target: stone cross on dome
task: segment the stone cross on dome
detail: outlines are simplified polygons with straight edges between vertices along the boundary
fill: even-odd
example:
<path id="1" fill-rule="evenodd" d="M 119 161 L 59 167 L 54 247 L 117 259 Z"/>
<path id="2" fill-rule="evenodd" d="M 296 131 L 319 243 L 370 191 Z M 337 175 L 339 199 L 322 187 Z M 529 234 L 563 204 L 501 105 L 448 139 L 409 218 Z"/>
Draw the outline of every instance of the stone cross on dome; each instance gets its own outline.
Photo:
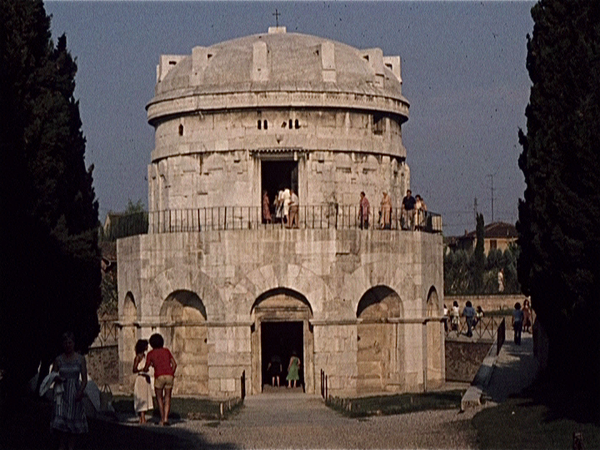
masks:
<path id="1" fill-rule="evenodd" d="M 271 14 L 274 15 L 276 18 L 276 27 L 279 27 L 278 20 L 279 16 L 281 15 L 278 11 L 276 8 L 275 13 Z"/>

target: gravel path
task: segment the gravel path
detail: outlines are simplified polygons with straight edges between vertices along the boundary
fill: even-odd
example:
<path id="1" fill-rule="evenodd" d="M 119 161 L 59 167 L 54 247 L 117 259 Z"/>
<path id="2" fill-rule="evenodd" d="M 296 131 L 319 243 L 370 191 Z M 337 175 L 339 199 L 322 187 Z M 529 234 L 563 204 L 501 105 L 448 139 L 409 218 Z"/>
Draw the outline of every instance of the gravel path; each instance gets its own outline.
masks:
<path id="1" fill-rule="evenodd" d="M 462 413 L 457 410 L 426 411 L 400 415 L 371 417 L 363 419 L 347 418 L 326 407 L 320 397 L 284 390 L 247 397 L 241 410 L 227 421 L 183 421 L 174 423 L 172 427 L 159 431 L 176 435 L 182 448 L 208 448 L 217 450 L 252 449 L 316 448 L 325 449 L 349 449 L 360 448 L 369 449 L 388 448 L 411 449 L 477 449 L 476 432 L 471 425 L 471 419 L 480 409 L 474 408 Z M 487 397 L 492 400 L 484 407 L 492 407 L 530 384 L 535 373 L 535 363 L 532 352 L 532 340 L 530 335 L 523 335 L 523 345 L 517 347 L 512 341 L 512 331 L 509 331 L 486 392 Z"/>
<path id="2" fill-rule="evenodd" d="M 240 413 L 224 422 L 188 421 L 174 425 L 171 429 L 181 429 L 198 435 L 208 446 L 245 449 L 264 448 L 326 448 L 330 449 L 345 448 L 427 448 L 464 449 L 475 448 L 475 434 L 469 423 L 473 413 L 458 414 L 458 410 L 429 411 L 400 415 L 355 419 L 347 418 L 327 408 L 319 397 L 294 394 L 267 394 L 246 399 L 244 407 Z"/>

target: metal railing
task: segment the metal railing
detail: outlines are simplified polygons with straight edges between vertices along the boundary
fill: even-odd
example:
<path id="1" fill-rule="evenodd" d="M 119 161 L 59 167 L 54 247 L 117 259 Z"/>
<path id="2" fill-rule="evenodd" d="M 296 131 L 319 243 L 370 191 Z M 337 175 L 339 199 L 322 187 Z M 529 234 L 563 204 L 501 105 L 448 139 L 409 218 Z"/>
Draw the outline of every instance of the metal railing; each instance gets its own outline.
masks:
<path id="1" fill-rule="evenodd" d="M 497 338 L 496 343 L 497 341 L 496 350 L 496 355 L 500 355 L 499 354 L 503 345 L 505 341 L 506 333 L 506 321 L 504 317 L 498 328 L 497 334 Z"/>
<path id="2" fill-rule="evenodd" d="M 324 370 L 322 368 L 320 371 L 320 387 L 321 397 L 327 402 L 329 398 L 328 385 L 328 377 Z"/>
<path id="3" fill-rule="evenodd" d="M 379 208 L 371 209 L 368 219 L 359 214 L 360 208 L 356 206 L 325 204 L 326 205 L 299 206 L 296 214 L 292 210 L 287 218 L 278 218 L 275 213 L 271 213 L 271 220 L 264 219 L 262 207 L 250 207 L 230 206 L 175 210 L 155 211 L 149 213 L 148 233 L 154 234 L 180 232 L 193 232 L 269 228 L 336 229 L 383 229 L 398 230 L 402 229 L 435 233 L 442 232 L 441 215 L 426 211 L 419 211 L 414 214 L 403 214 L 398 210 L 382 214 Z"/>
<path id="4" fill-rule="evenodd" d="M 485 316 L 472 327 L 472 333 L 474 338 L 495 340 L 499 331 L 505 322 L 504 316 Z M 447 318 L 447 328 L 445 328 L 446 337 L 456 337 L 467 334 L 468 328 L 465 318 L 461 317 L 458 322 L 453 324 L 451 318 Z"/>
<path id="5" fill-rule="evenodd" d="M 100 332 L 90 347 L 93 348 L 101 347 L 114 346 L 118 344 L 118 333 L 117 320 L 116 316 L 109 316 L 105 316 L 99 317 Z"/>

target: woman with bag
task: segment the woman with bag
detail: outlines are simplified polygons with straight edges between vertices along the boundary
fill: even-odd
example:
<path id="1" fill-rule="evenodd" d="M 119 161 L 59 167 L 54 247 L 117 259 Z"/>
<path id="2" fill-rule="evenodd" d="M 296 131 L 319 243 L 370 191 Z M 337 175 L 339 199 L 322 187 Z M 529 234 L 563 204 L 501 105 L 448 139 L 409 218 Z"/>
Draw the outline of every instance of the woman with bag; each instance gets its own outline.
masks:
<path id="1" fill-rule="evenodd" d="M 73 332 L 65 332 L 62 337 L 63 353 L 56 358 L 52 367 L 52 372 L 59 374 L 54 378 L 55 387 L 54 404 L 51 428 L 60 434 L 60 450 L 67 448 L 71 450 L 75 447 L 76 436 L 88 432 L 88 426 L 82 401 L 88 377 L 85 358 L 75 351 L 75 340 Z"/>
<path id="2" fill-rule="evenodd" d="M 137 374 L 134 386 L 134 409 L 139 418 L 139 423 L 142 425 L 147 423 L 146 416 L 146 411 L 153 410 L 153 390 L 149 373 L 143 371 L 146 363 L 146 352 L 148 348 L 148 340 L 138 340 L 135 347 L 135 351 L 136 355 L 133 364 L 133 373 Z"/>

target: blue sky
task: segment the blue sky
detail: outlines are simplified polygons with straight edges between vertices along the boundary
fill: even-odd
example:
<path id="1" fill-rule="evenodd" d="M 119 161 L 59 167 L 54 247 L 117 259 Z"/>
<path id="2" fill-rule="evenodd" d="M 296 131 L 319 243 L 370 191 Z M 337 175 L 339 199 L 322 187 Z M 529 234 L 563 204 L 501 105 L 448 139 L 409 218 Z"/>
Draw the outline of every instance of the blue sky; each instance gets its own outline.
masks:
<path id="1" fill-rule="evenodd" d="M 492 219 L 491 183 L 493 178 L 494 220 L 516 222 L 518 199 L 522 197 L 525 185 L 516 161 L 521 151 L 516 133 L 526 125 L 524 113 L 529 97 L 530 81 L 525 67 L 527 34 L 534 28 L 529 11 L 535 2 L 101 2 L 56 2 L 46 2 L 46 9 L 52 16 L 53 37 L 66 33 L 68 46 L 78 63 L 76 96 L 79 100 L 87 146 L 86 163 L 95 165 L 94 182 L 102 219 L 108 211 L 124 209 L 129 199 L 147 201 L 147 167 L 153 147 L 153 129 L 147 124 L 145 106 L 153 95 L 157 65 L 160 54 L 189 54 L 195 45 L 207 46 L 237 37 L 264 32 L 275 23 L 275 8 L 281 13 L 279 21 L 288 31 L 321 36 L 361 48 L 381 47 L 385 55 L 401 55 L 402 61 L 403 93 L 411 104 L 409 121 L 404 125 L 403 134 L 411 176 L 411 189 L 424 197 L 430 209 L 444 215 L 444 234 L 451 235 L 474 229 L 474 198 L 487 223 Z"/>

